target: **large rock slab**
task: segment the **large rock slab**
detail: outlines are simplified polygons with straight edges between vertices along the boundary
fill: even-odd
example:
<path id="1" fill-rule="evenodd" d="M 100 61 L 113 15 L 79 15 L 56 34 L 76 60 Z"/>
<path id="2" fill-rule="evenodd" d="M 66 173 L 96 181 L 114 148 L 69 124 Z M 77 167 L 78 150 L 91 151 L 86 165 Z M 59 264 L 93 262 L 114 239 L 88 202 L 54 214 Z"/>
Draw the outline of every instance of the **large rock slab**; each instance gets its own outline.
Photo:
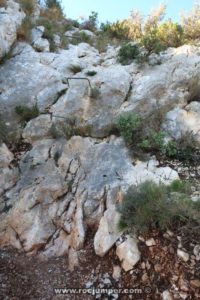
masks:
<path id="1" fill-rule="evenodd" d="M 200 102 L 192 102 L 183 109 L 177 107 L 167 113 L 163 126 L 163 128 L 172 139 L 178 140 L 185 136 L 189 135 L 190 138 L 193 137 L 195 141 L 199 144 L 200 144 Z"/>
<path id="2" fill-rule="evenodd" d="M 104 141 L 76 136 L 67 141 L 63 140 L 44 139 L 40 141 L 35 140 L 32 145 L 32 149 L 22 156 L 20 162 L 20 176 L 14 186 L 3 193 L 9 208 L 0 215 L 0 245 L 12 245 L 17 248 L 21 248 L 27 252 L 41 252 L 46 256 L 66 254 L 70 248 L 80 250 L 83 246 L 88 226 L 100 226 L 96 238 L 96 252 L 102 256 L 107 252 L 119 236 L 115 227 L 117 221 L 110 227 L 112 221 L 110 216 L 115 214 L 115 205 L 120 196 L 121 190 L 125 190 L 131 185 L 150 178 L 154 180 L 168 182 L 178 177 L 177 173 L 169 168 L 157 168 L 157 162 L 153 160 L 147 163 L 132 164 L 132 159 L 122 139 L 113 137 Z M 5 161 L 10 161 L 12 155 L 6 155 Z M 109 244 L 104 242 L 108 238 Z M 104 213 L 106 207 L 108 211 Z M 109 215 L 111 210 L 113 214 Z"/>
<path id="3" fill-rule="evenodd" d="M 25 16 L 25 13 L 20 9 L 20 5 L 14 1 L 12 0 L 8 0 L 6 4 L 6 8 L 0 8 L 0 59 L 8 53 L 16 39 L 17 35 L 17 30 Z"/>

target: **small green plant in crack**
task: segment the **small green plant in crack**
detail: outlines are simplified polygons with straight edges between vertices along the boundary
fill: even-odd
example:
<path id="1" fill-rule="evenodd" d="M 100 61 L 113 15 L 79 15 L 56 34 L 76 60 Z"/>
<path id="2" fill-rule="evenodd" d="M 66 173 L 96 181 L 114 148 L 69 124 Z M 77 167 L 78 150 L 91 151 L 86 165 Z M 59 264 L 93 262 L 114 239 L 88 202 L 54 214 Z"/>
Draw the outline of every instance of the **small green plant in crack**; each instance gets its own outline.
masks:
<path id="1" fill-rule="evenodd" d="M 89 71 L 85 73 L 87 77 L 88 76 L 94 76 L 98 73 L 95 71 Z"/>
<path id="2" fill-rule="evenodd" d="M 29 107 L 24 105 L 20 105 L 15 107 L 15 111 L 20 117 L 20 122 L 24 124 L 32 119 L 37 117 L 40 114 L 37 104 L 33 105 L 35 106 Z"/>
<path id="3" fill-rule="evenodd" d="M 71 65 L 69 69 L 73 74 L 76 74 L 82 71 L 84 69 L 79 65 Z"/>
<path id="4" fill-rule="evenodd" d="M 56 165 L 58 165 L 58 161 L 61 155 L 60 151 L 56 151 L 54 154 L 54 160 Z"/>
<path id="5" fill-rule="evenodd" d="M 71 192 L 72 192 L 73 182 L 74 184 L 74 179 L 73 178 L 67 182 L 68 191 Z"/>
<path id="6" fill-rule="evenodd" d="M 7 129 L 4 121 L 2 117 L 0 115 L 0 144 L 7 141 Z"/>
<path id="7" fill-rule="evenodd" d="M 90 98 L 93 99 L 98 99 L 100 97 L 101 93 L 100 94 L 100 89 L 96 87 L 92 87 L 90 90 Z"/>

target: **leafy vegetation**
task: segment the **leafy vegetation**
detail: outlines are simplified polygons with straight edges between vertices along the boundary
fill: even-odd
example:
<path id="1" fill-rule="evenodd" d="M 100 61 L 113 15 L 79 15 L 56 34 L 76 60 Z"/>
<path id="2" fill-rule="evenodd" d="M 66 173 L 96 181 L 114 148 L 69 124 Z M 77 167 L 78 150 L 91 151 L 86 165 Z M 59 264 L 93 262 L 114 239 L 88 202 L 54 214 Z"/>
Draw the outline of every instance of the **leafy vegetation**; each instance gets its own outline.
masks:
<path id="1" fill-rule="evenodd" d="M 177 229 L 194 221 L 199 223 L 200 217 L 200 200 L 196 202 L 192 201 L 190 197 L 190 189 L 188 185 L 177 180 L 167 187 L 163 183 L 157 184 L 151 181 L 147 181 L 137 186 L 132 186 L 126 194 L 122 203 L 118 204 L 117 208 L 121 215 L 119 223 L 119 227 L 121 230 L 126 228 L 131 230 L 135 230 L 139 232 L 147 231 L 153 228 L 164 230 L 176 228 Z"/>
<path id="2" fill-rule="evenodd" d="M 125 44 L 120 48 L 118 55 L 118 59 L 121 64 L 125 65 L 129 64 L 135 59 L 138 57 L 140 52 L 139 49 L 138 45 L 133 45 L 129 43 Z"/>
<path id="3" fill-rule="evenodd" d="M 75 74 L 80 72 L 84 69 L 79 65 L 71 65 L 69 69 L 73 74 Z"/>
<path id="4" fill-rule="evenodd" d="M 162 118 L 162 113 L 159 111 L 155 111 L 153 115 L 148 117 L 149 122 L 147 123 L 145 118 L 141 118 L 140 116 L 133 112 L 124 113 L 118 118 L 116 122 L 113 126 L 112 131 L 117 132 L 123 137 L 128 146 L 130 146 L 132 150 L 138 150 L 134 152 L 139 154 L 150 153 L 156 155 L 173 159 L 177 159 L 183 162 L 197 164 L 199 160 L 200 155 L 198 150 L 198 146 L 192 133 L 190 132 L 185 133 L 179 140 L 170 139 L 167 133 L 161 130 Z"/>
<path id="5" fill-rule="evenodd" d="M 117 128 L 124 139 L 127 143 L 131 143 L 135 138 L 136 135 L 138 135 L 138 132 L 142 122 L 141 117 L 134 113 L 127 113 L 125 114 L 120 116 L 117 121 Z"/>
<path id="6" fill-rule="evenodd" d="M 92 31 L 96 31 L 97 30 L 98 20 L 98 13 L 94 11 L 93 10 L 89 16 L 88 20 L 84 20 L 82 24 L 81 23 L 81 28 L 84 29 Z"/>
<path id="7" fill-rule="evenodd" d="M 88 76 L 94 76 L 98 73 L 95 71 L 87 71 L 85 74 Z"/>
<path id="8" fill-rule="evenodd" d="M 20 105 L 15 107 L 15 111 L 20 117 L 20 122 L 24 124 L 32 119 L 37 117 L 39 114 L 40 113 L 37 105 L 35 105 L 31 107 L 29 107 L 24 105 Z"/>

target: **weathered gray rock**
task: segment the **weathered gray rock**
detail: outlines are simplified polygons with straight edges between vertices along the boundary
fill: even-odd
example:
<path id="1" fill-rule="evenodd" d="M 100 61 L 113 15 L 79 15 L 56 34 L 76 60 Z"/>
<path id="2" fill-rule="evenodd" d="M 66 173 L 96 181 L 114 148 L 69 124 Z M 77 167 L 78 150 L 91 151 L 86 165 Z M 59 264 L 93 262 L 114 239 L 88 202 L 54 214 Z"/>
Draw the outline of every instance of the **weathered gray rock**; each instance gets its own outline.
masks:
<path id="1" fill-rule="evenodd" d="M 8 0 L 7 3 L 7 7 L 5 8 L 0 8 L 0 59 L 9 52 L 9 51 L 11 47 L 15 41 L 17 36 L 17 30 L 25 16 L 24 12 L 20 10 L 20 5 L 14 1 L 12 0 Z"/>
<path id="2" fill-rule="evenodd" d="M 84 29 L 79 31 L 80 34 L 83 33 L 92 38 L 96 37 L 95 36 L 95 35 L 92 31 Z"/>
<path id="3" fill-rule="evenodd" d="M 157 168 L 156 162 L 143 163 L 133 166 L 131 157 L 122 140 L 114 137 L 103 141 L 75 136 L 68 141 L 60 140 L 56 141 L 52 139 L 44 138 L 38 141 L 37 130 L 33 122 L 37 121 L 44 126 L 43 115 L 27 123 L 24 133 L 30 132 L 29 137 L 32 143 L 32 149 L 24 154 L 21 158 L 19 167 L 21 171 L 20 178 L 15 179 L 15 186 L 11 185 L 8 190 L 4 192 L 8 209 L 0 216 L 0 245 L 11 245 L 17 248 L 21 248 L 28 252 L 41 251 L 46 256 L 66 254 L 71 247 L 76 251 L 83 247 L 88 225 L 96 226 L 103 216 L 106 226 L 103 226 L 104 220 L 102 220 L 96 236 L 97 246 L 95 250 L 102 255 L 111 247 L 119 235 L 113 236 L 109 233 L 111 221 L 109 211 L 115 208 L 115 202 L 121 198 L 121 189 L 126 190 L 130 184 L 135 184 L 150 177 L 155 180 L 167 182 L 179 176 L 169 168 Z M 13 156 L 5 154 L 5 160 L 9 163 Z M 110 239 L 109 245 L 105 243 L 105 236 Z M 99 238 L 106 232 L 103 240 Z M 108 211 L 104 213 L 106 204 Z M 38 131 L 43 132 L 39 126 Z M 112 231 L 115 232 L 115 226 Z"/>
<path id="4" fill-rule="evenodd" d="M 131 77 L 124 67 L 120 66 L 112 66 L 107 68 L 96 68 L 97 75 L 93 78 L 90 79 L 91 83 L 91 90 L 87 81 L 85 80 L 70 81 L 70 87 L 67 93 L 61 97 L 57 103 L 51 107 L 51 112 L 55 115 L 59 115 L 69 117 L 75 117 L 77 121 L 77 126 L 87 126 L 91 129 L 90 134 L 95 137 L 100 137 L 105 136 L 108 132 L 112 123 L 114 122 L 116 114 L 125 100 L 130 87 Z M 91 96 L 91 93 L 94 88 L 99 90 L 99 94 L 95 97 Z M 77 101 L 77 95 L 79 95 L 79 101 Z M 83 77 L 79 75 L 77 77 Z"/>
<path id="5" fill-rule="evenodd" d="M 4 65 L 0 66 L 0 108 L 2 115 L 6 115 L 6 120 L 10 122 L 12 126 L 16 127 L 16 123 L 18 119 L 14 111 L 17 105 L 24 105 L 31 106 L 37 103 L 38 107 L 41 112 L 46 110 L 52 103 L 56 101 L 60 94 L 60 92 L 66 89 L 67 85 L 62 83 L 63 75 L 50 66 L 45 61 L 44 64 L 40 58 L 42 54 L 35 52 L 32 47 L 23 44 L 18 55 L 7 61 Z M 51 54 L 53 59 L 55 54 Z"/>
<path id="6" fill-rule="evenodd" d="M 19 177 L 19 173 L 17 168 L 16 168 L 11 164 L 14 157 L 5 144 L 1 144 L 0 147 L 0 196 L 7 190 L 13 187 L 17 181 Z M 6 210 L 8 205 L 7 204 L 4 200 L 0 198 L 0 210 Z"/>
<path id="7" fill-rule="evenodd" d="M 120 218 L 120 214 L 116 211 L 116 209 L 115 205 L 111 205 L 105 212 L 103 217 L 101 218 L 98 230 L 95 236 L 94 241 L 94 247 L 96 254 L 100 256 L 104 256 L 110 249 L 115 243 L 117 239 L 121 236 L 122 232 L 119 231 L 118 227 L 118 223 Z"/>
<path id="8" fill-rule="evenodd" d="M 122 268 L 126 271 L 128 271 L 132 269 L 137 263 L 140 259 L 140 257 L 141 255 L 137 245 L 137 241 L 136 238 L 133 238 L 128 236 L 127 240 L 118 246 L 117 245 L 116 253 L 122 263 Z"/>
<path id="9" fill-rule="evenodd" d="M 183 107 L 191 100 L 198 95 L 199 87 L 200 69 L 199 62 L 200 60 L 198 47 L 187 46 L 183 46 L 176 49 L 170 49 L 161 54 L 161 64 L 153 66 L 147 66 L 133 78 L 133 87 L 128 101 L 123 106 L 123 110 L 128 111 L 134 110 L 142 114 L 147 114 L 154 111 L 156 109 L 160 109 L 164 111 L 168 111 L 176 107 L 176 106 Z"/>
<path id="10" fill-rule="evenodd" d="M 192 102 L 183 109 L 177 107 L 167 113 L 163 126 L 163 129 L 168 133 L 169 137 L 171 137 L 177 140 L 182 138 L 183 137 L 188 134 L 191 138 L 192 135 L 195 141 L 196 140 L 199 144 L 200 142 L 200 103 L 198 102 Z"/>
<path id="11" fill-rule="evenodd" d="M 25 128 L 23 132 L 23 137 L 26 141 L 31 143 L 32 141 L 37 140 L 42 138 L 46 138 L 51 137 L 51 132 L 50 130 L 52 125 L 51 116 L 49 115 L 41 115 L 36 118 L 29 121 Z"/>

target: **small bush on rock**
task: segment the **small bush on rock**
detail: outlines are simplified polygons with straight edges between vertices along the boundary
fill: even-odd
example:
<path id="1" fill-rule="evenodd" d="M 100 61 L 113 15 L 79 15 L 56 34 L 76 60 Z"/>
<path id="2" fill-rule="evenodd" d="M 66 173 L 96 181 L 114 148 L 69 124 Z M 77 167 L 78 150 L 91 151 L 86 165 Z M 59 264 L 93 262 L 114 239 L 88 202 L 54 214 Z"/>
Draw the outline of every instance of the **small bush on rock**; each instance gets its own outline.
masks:
<path id="1" fill-rule="evenodd" d="M 19 2 L 23 11 L 27 14 L 25 15 L 29 15 L 29 16 L 33 14 L 35 8 L 35 4 L 33 0 L 19 0 Z"/>
<path id="2" fill-rule="evenodd" d="M 2 7 L 6 7 L 6 2 L 8 1 L 4 0 L 0 0 L 0 9 Z"/>
<path id="3" fill-rule="evenodd" d="M 31 31 L 34 26 L 34 25 L 30 17 L 28 16 L 26 16 L 22 22 L 21 26 L 18 28 L 17 33 L 17 39 L 19 40 L 23 40 L 29 42 L 30 42 L 31 38 Z"/>
<path id="4" fill-rule="evenodd" d="M 0 144 L 3 142 L 5 142 L 7 138 L 7 133 L 6 126 L 4 122 L 2 117 L 0 115 Z"/>
<path id="5" fill-rule="evenodd" d="M 200 223 L 200 209 L 199 205 L 200 201 L 194 202 L 191 200 L 189 195 L 190 191 L 183 182 L 175 181 L 170 186 L 166 186 L 163 184 L 157 184 L 151 181 L 146 181 L 138 186 L 134 186 L 129 189 L 124 198 L 123 202 L 117 205 L 117 208 L 121 215 L 119 226 L 120 229 L 128 228 L 132 230 L 135 229 L 139 232 L 143 232 L 155 228 L 162 230 L 172 229 L 176 229 L 188 224 L 193 221 Z"/>
<path id="6" fill-rule="evenodd" d="M 125 44 L 120 48 L 118 55 L 118 58 L 119 62 L 123 65 L 127 65 L 131 63 L 135 59 L 139 56 L 140 50 L 139 52 L 139 47 L 137 45 L 133 45 L 129 43 Z"/>
<path id="7" fill-rule="evenodd" d="M 39 114 L 40 113 L 38 108 L 37 105 L 35 105 L 31 107 L 30 107 L 23 105 L 19 105 L 21 106 L 17 106 L 15 107 L 15 111 L 20 117 L 20 121 L 23 123 L 25 123 L 29 121 L 34 118 L 36 118 Z"/>
<path id="8" fill-rule="evenodd" d="M 84 69 L 79 65 L 71 65 L 69 69 L 73 74 L 75 74 L 80 72 Z"/>
<path id="9" fill-rule="evenodd" d="M 92 87 L 94 88 L 91 88 L 90 93 L 90 98 L 94 99 L 98 99 L 99 98 L 101 93 L 100 94 L 100 89 L 96 87 Z"/>
<path id="10" fill-rule="evenodd" d="M 89 71 L 85 73 L 87 76 L 94 76 L 98 73 L 95 71 Z"/>
<path id="11" fill-rule="evenodd" d="M 140 129 L 141 123 L 142 122 L 141 117 L 136 114 L 131 112 L 132 113 L 127 113 L 123 115 L 122 115 L 118 118 L 116 126 L 120 133 L 123 137 L 125 141 L 125 142 L 130 143 L 134 140 L 136 135 L 138 135 Z"/>

